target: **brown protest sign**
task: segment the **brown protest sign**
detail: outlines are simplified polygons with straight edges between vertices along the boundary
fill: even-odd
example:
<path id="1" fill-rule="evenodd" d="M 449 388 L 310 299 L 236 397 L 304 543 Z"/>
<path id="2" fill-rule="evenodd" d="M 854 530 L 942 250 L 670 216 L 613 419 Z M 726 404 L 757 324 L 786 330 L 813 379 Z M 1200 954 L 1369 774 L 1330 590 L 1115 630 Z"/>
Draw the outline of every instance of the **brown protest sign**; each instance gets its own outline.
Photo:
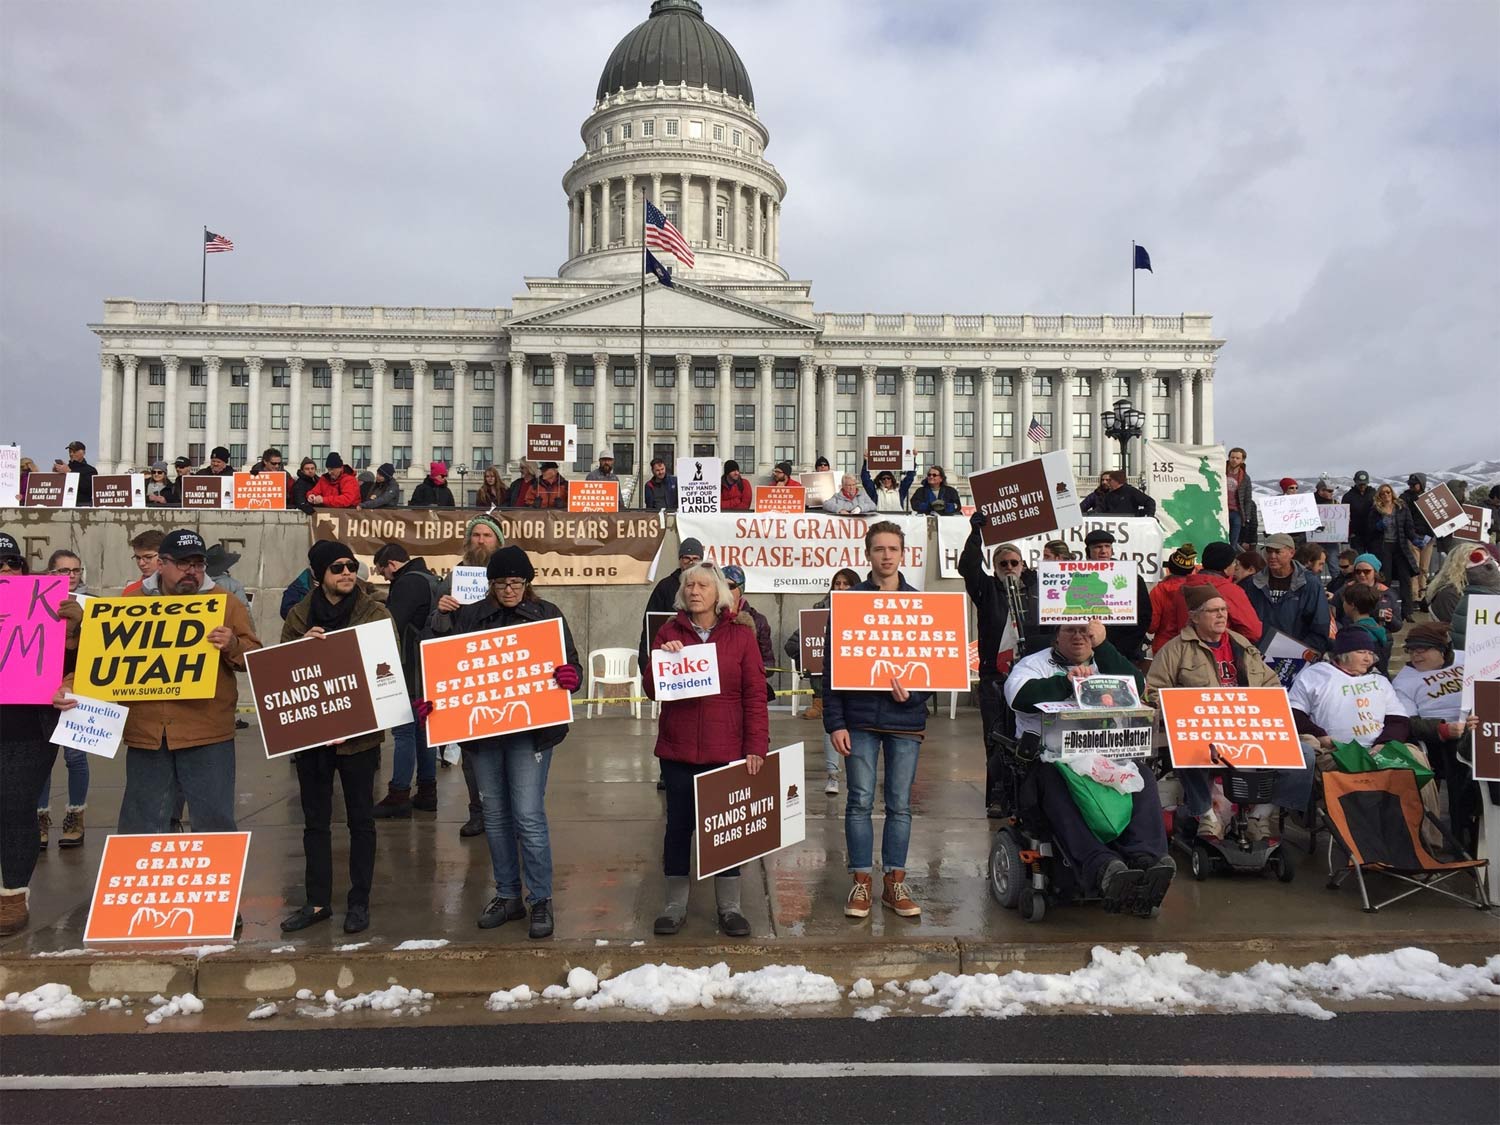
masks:
<path id="1" fill-rule="evenodd" d="M 93 477 L 91 505 L 96 508 L 128 508 L 145 506 L 143 475 L 137 474 L 101 475 Z"/>
<path id="2" fill-rule="evenodd" d="M 1468 516 L 1445 482 L 1434 486 L 1416 497 L 1413 504 L 1426 520 L 1434 536 L 1440 537 L 1448 535 L 1467 524 Z"/>
<path id="3" fill-rule="evenodd" d="M 1489 509 L 1466 504 L 1462 506 L 1467 518 L 1465 525 L 1456 529 L 1452 533 L 1453 538 L 1471 542 L 1486 542 L 1488 539 L 1492 515 Z"/>
<path id="4" fill-rule="evenodd" d="M 811 609 L 799 611 L 800 663 L 801 672 L 808 675 L 822 675 L 825 667 L 825 647 L 829 613 L 828 609 Z"/>
<path id="5" fill-rule="evenodd" d="M 76 506 L 78 476 L 74 473 L 45 473 L 31 472 L 26 479 L 24 505 L 29 506 L 63 508 Z"/>
<path id="6" fill-rule="evenodd" d="M 899 475 L 909 467 L 915 455 L 913 444 L 909 439 L 899 435 L 885 435 L 866 437 L 866 467 L 872 476 L 882 471 L 889 470 Z"/>
<path id="7" fill-rule="evenodd" d="M 529 424 L 526 428 L 527 459 L 538 461 L 552 461 L 571 464 L 576 460 L 577 447 L 576 426 L 569 424 Z"/>
<path id="8" fill-rule="evenodd" d="M 233 504 L 232 479 L 215 475 L 183 476 L 181 486 L 181 506 L 185 509 L 219 509 Z M 226 492 L 228 500 L 226 505 Z"/>
<path id="9" fill-rule="evenodd" d="M 989 546 L 1073 526 L 1081 522 L 1083 517 L 1071 468 L 1066 451 L 1054 451 L 1034 458 L 973 474 L 969 478 L 977 511 L 986 518 L 980 532 L 984 543 Z"/>
<path id="10" fill-rule="evenodd" d="M 1478 718 L 1479 724 L 1474 736 L 1473 776 L 1476 780 L 1500 782 L 1500 681 L 1475 681 L 1473 686 L 1474 698 L 1474 713 Z"/>
<path id="11" fill-rule="evenodd" d="M 661 628 L 676 615 L 675 612 L 654 612 L 645 613 L 645 625 L 648 650 L 655 647 L 655 639 Z"/>
<path id="12" fill-rule="evenodd" d="M 743 864 L 805 839 L 804 746 L 798 743 L 768 753 L 759 772 L 752 776 L 744 760 L 699 774 L 694 778 L 699 880 Z"/>
<path id="13" fill-rule="evenodd" d="M 652 581 L 665 530 L 655 511 L 588 514 L 499 508 L 490 514 L 502 524 L 505 542 L 525 549 L 536 570 L 536 585 L 618 585 L 643 584 Z M 357 559 L 373 571 L 373 555 L 386 542 L 400 542 L 413 557 L 423 557 L 431 570 L 443 576 L 461 561 L 466 524 L 482 512 L 453 509 L 333 509 L 316 511 L 312 523 L 312 539 L 333 539 L 349 545 Z"/>

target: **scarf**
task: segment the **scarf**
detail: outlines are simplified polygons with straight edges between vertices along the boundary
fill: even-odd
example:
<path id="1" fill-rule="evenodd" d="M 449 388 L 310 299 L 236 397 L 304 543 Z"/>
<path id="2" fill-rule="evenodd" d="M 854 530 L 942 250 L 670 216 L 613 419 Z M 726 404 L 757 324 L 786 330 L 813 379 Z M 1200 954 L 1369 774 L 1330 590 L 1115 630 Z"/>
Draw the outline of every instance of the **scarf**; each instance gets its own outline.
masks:
<path id="1" fill-rule="evenodd" d="M 328 601 L 320 584 L 312 588 L 308 620 L 309 627 L 321 627 L 325 633 L 348 627 L 360 591 L 356 588 L 351 594 L 335 604 Z"/>

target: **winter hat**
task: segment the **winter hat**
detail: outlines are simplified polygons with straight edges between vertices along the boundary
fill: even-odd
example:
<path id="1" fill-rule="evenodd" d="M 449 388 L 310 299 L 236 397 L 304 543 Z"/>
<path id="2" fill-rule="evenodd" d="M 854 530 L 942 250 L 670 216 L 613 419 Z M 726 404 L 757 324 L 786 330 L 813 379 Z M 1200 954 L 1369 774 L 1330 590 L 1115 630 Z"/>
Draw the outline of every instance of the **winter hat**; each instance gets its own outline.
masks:
<path id="1" fill-rule="evenodd" d="M 217 543 L 209 548 L 205 558 L 207 571 L 211 574 L 217 576 L 232 568 L 242 557 L 240 553 L 227 550 L 222 543 Z"/>
<path id="2" fill-rule="evenodd" d="M 729 565 L 722 568 L 722 572 L 725 580 L 733 586 L 739 587 L 742 591 L 745 583 L 745 574 L 742 568 L 736 565 Z"/>
<path id="3" fill-rule="evenodd" d="M 1353 479 L 1356 484 L 1368 484 L 1370 479 L 1369 473 L 1364 470 L 1360 470 L 1355 473 Z"/>
<path id="4" fill-rule="evenodd" d="M 1407 480 L 1410 487 L 1415 487 L 1426 488 L 1426 478 L 1425 474 L 1419 473 L 1412 473 Z"/>
<path id="5" fill-rule="evenodd" d="M 189 458 L 185 456 L 180 456 L 175 459 L 174 466 L 180 468 L 189 466 L 191 462 Z"/>
<path id="6" fill-rule="evenodd" d="M 1278 482 L 1283 493 L 1287 492 L 1289 488 L 1297 487 L 1298 483 L 1295 478 L 1285 477 Z"/>
<path id="7" fill-rule="evenodd" d="M 1403 639 L 1404 647 L 1408 649 L 1417 648 L 1447 649 L 1451 644 L 1450 626 L 1440 622 L 1425 622 L 1411 627 Z"/>
<path id="8" fill-rule="evenodd" d="M 344 467 L 344 462 L 339 453 L 335 451 L 328 454 L 325 460 L 325 469 L 341 468 Z"/>
<path id="9" fill-rule="evenodd" d="M 505 542 L 503 529 L 497 520 L 488 514 L 481 514 L 470 520 L 466 526 L 463 540 L 467 542 L 473 530 L 476 525 L 485 525 L 493 531 L 502 546 Z"/>
<path id="10" fill-rule="evenodd" d="M 1196 548 L 1190 543 L 1179 546 L 1167 560 L 1166 567 L 1169 572 L 1179 575 L 1186 575 L 1192 573 L 1196 565 Z"/>
<path id="11" fill-rule="evenodd" d="M 1205 582 L 1183 587 L 1183 596 L 1189 612 L 1198 611 L 1207 601 L 1222 597 L 1219 591 L 1212 583 Z"/>
<path id="12" fill-rule="evenodd" d="M 539 467 L 539 473 L 545 473 L 548 469 L 556 471 L 559 470 L 559 466 L 557 462 L 553 461 L 543 461 Z"/>
<path id="13" fill-rule="evenodd" d="M 18 557 L 23 554 L 17 540 L 7 532 L 0 532 L 0 556 L 10 557 L 14 556 Z"/>
<path id="14" fill-rule="evenodd" d="M 149 466 L 150 470 L 164 472 L 167 470 L 167 464 L 163 461 L 158 460 Z"/>
<path id="15" fill-rule="evenodd" d="M 391 463 L 382 463 L 376 470 L 377 474 L 387 480 L 393 480 L 395 476 L 396 471 Z"/>
<path id="16" fill-rule="evenodd" d="M 1204 569 L 1217 572 L 1226 572 L 1236 557 L 1236 553 L 1233 547 L 1225 542 L 1215 542 L 1205 545 L 1202 556 L 1202 565 Z"/>
<path id="17" fill-rule="evenodd" d="M 158 557 L 179 561 L 190 558 L 207 556 L 207 547 L 201 536 L 193 529 L 178 529 L 167 533 L 158 547 Z"/>
<path id="18" fill-rule="evenodd" d="M 703 546 L 698 539 L 691 537 L 683 540 L 679 547 L 678 558 L 693 557 L 702 558 L 704 554 Z"/>
<path id="19" fill-rule="evenodd" d="M 739 463 L 735 460 L 731 459 L 724 462 L 723 467 L 723 471 L 726 476 L 730 473 L 740 471 Z"/>
<path id="20" fill-rule="evenodd" d="M 228 462 L 230 459 L 230 454 L 227 447 L 219 446 L 213 448 L 210 455 L 210 459 L 218 459 Z"/>
<path id="21" fill-rule="evenodd" d="M 435 479 L 445 479 L 448 475 L 448 470 L 446 464 L 442 461 L 435 461 L 430 462 L 429 469 L 429 475 Z"/>
<path id="22" fill-rule="evenodd" d="M 789 477 L 792 475 L 792 463 L 788 460 L 782 460 L 776 464 L 775 468 L 781 471 Z"/>
<path id="23" fill-rule="evenodd" d="M 320 584 L 329 566 L 338 560 L 346 558 L 354 559 L 353 550 L 345 544 L 334 540 L 318 540 L 309 549 L 307 555 L 313 581 Z"/>
<path id="24" fill-rule="evenodd" d="M 487 565 L 487 577 L 492 581 L 511 578 L 521 578 L 528 582 L 535 578 L 535 569 L 525 552 L 517 546 L 511 545 L 500 548 L 490 558 Z"/>
<path id="25" fill-rule="evenodd" d="M 1373 635 L 1367 630 L 1355 624 L 1341 629 L 1333 643 L 1332 654 L 1337 656 L 1357 651 L 1377 652 L 1377 647 Z"/>
<path id="26" fill-rule="evenodd" d="M 1085 539 L 1085 546 L 1090 547 L 1099 544 L 1114 544 L 1116 540 L 1112 533 L 1105 529 L 1100 528 L 1089 532 Z"/>
<path id="27" fill-rule="evenodd" d="M 1369 553 L 1362 553 L 1355 558 L 1354 565 L 1356 568 L 1362 564 L 1369 565 L 1378 575 L 1382 568 L 1381 562 L 1379 558 L 1373 554 Z"/>
<path id="28" fill-rule="evenodd" d="M 362 484 L 373 484 L 375 481 L 375 474 L 371 470 L 367 469 L 359 472 L 358 479 Z"/>

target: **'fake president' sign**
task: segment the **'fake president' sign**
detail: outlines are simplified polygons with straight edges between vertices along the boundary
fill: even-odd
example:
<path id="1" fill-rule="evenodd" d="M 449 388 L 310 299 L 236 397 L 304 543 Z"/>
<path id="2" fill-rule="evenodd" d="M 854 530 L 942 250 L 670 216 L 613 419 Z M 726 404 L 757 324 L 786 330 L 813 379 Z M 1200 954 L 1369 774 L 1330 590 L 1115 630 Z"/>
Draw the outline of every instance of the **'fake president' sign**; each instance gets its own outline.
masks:
<path id="1" fill-rule="evenodd" d="M 150 597 L 90 598 L 85 607 L 74 682 L 80 694 L 120 702 L 160 699 L 207 699 L 215 694 L 220 655 L 207 636 L 224 622 L 226 593 L 217 590 L 193 595 Z"/>

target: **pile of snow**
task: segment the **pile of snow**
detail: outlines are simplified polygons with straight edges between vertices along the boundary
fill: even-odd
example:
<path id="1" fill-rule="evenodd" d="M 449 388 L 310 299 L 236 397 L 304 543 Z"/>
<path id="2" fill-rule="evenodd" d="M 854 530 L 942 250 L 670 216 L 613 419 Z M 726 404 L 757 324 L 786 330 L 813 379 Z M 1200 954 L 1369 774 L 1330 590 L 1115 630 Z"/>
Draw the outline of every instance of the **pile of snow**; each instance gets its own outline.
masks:
<path id="1" fill-rule="evenodd" d="M 32 958 L 54 958 L 93 955 L 96 951 L 80 948 L 39 952 L 28 955 Z"/>
<path id="2" fill-rule="evenodd" d="M 91 1004 L 72 992 L 69 986 L 57 983 L 46 983 L 26 993 L 10 992 L 0 1003 L 0 1008 L 8 1012 L 29 1012 L 37 1023 L 75 1017 L 83 1014 Z"/>
<path id="3" fill-rule="evenodd" d="M 159 994 L 151 998 L 150 1002 L 155 1008 L 146 1015 L 146 1022 L 150 1025 L 160 1024 L 163 1020 L 180 1015 L 200 1014 L 204 1009 L 204 1002 L 190 992 L 175 996 L 168 1000 Z"/>
<path id="4" fill-rule="evenodd" d="M 370 941 L 363 941 L 361 942 L 347 943 L 336 947 L 335 952 L 349 952 L 358 950 L 366 947 L 370 945 Z M 398 948 L 404 948 L 399 945 Z"/>
<path id="5" fill-rule="evenodd" d="M 536 1001 L 539 997 L 524 983 L 507 990 L 503 989 L 493 992 L 486 1002 L 486 1008 L 491 1011 L 506 1011 L 530 1004 Z"/>
<path id="6" fill-rule="evenodd" d="M 871 1023 L 884 1018 L 890 1014 L 891 1009 L 882 1003 L 870 1007 L 859 1009 L 854 1012 L 854 1017 Z"/>
<path id="7" fill-rule="evenodd" d="M 449 939 L 410 939 L 402 942 L 395 947 L 395 951 L 424 950 L 430 950 L 444 947 L 449 944 Z"/>
<path id="8" fill-rule="evenodd" d="M 398 984 L 392 984 L 387 988 L 359 994 L 348 998 L 340 998 L 334 990 L 327 990 L 321 998 L 322 1007 L 316 1006 L 317 996 L 311 990 L 303 989 L 296 992 L 295 999 L 301 1001 L 296 1010 L 298 1015 L 310 1018 L 330 1018 L 336 1015 L 364 1009 L 389 1012 L 394 1015 L 419 1015 L 430 1011 L 435 994 L 417 989 L 409 989 Z"/>
<path id="9" fill-rule="evenodd" d="M 247 1014 L 247 1020 L 257 1020 L 269 1018 L 277 1014 L 279 1009 L 277 1003 L 273 1002 L 268 1002 L 260 1005 Z"/>
<path id="10" fill-rule="evenodd" d="M 542 999 L 555 1000 L 579 999 L 591 996 L 599 989 L 599 979 L 597 975 L 581 967 L 575 967 L 569 971 L 566 986 L 552 985 L 545 988 L 542 994 Z"/>
<path id="11" fill-rule="evenodd" d="M 675 1009 L 711 1008 L 725 1001 L 756 1010 L 780 1009 L 799 1005 L 837 1003 L 843 995 L 833 978 L 809 972 L 804 966 L 771 966 L 748 972 L 734 973 L 722 962 L 708 968 L 689 969 L 678 966 L 647 964 L 597 983 L 597 991 L 576 1000 L 573 1006 L 576 1010 L 591 1011 L 617 1007 L 663 1015 Z"/>
<path id="12" fill-rule="evenodd" d="M 866 1000 L 874 997 L 874 988 L 872 982 L 867 978 L 859 978 L 853 984 L 848 998 L 852 1000 Z"/>

